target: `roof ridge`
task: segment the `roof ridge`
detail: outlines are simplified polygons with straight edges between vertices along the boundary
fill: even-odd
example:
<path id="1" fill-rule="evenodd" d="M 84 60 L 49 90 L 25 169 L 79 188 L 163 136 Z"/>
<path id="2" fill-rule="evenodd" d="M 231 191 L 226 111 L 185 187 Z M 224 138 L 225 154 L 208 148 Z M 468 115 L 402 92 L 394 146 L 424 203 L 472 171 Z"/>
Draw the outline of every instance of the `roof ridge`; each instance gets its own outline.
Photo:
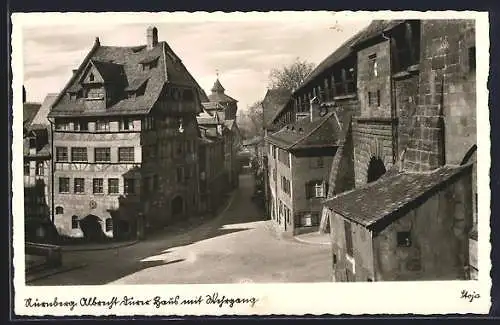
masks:
<path id="1" fill-rule="evenodd" d="M 287 148 L 290 149 L 299 143 L 313 134 L 317 130 L 332 116 L 332 112 L 328 114 L 330 116 L 325 116 L 323 120 L 319 125 L 315 127 L 308 133 Z M 312 123 L 311 121 L 310 123 Z"/>

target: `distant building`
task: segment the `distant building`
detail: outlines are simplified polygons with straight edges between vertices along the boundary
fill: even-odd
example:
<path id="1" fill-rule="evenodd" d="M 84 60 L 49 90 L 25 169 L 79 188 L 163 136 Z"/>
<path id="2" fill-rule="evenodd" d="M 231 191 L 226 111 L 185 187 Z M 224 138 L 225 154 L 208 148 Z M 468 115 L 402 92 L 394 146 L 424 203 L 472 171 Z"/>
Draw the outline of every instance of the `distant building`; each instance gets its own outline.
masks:
<path id="1" fill-rule="evenodd" d="M 143 235 L 144 228 L 171 225 L 174 221 L 186 219 L 197 212 L 198 199 L 198 130 L 196 116 L 201 110 L 201 103 L 208 100 L 205 94 L 167 43 L 158 41 L 157 29 L 151 26 L 147 31 L 146 44 L 126 47 L 102 46 L 97 38 L 92 48 L 53 103 L 49 116 L 54 129 L 54 219 L 59 232 L 65 236 L 95 238 Z"/>
<path id="2" fill-rule="evenodd" d="M 33 123 L 41 113 L 41 105 L 34 103 L 24 103 L 24 111 L 23 157 L 24 163 L 23 169 L 24 181 L 24 206 L 25 236 L 27 241 L 44 241 L 51 235 L 53 235 L 50 217 L 51 170 L 51 154 L 49 140 L 49 132 L 47 126 Z M 23 96 L 25 100 L 25 90 L 23 86 Z"/>
<path id="3" fill-rule="evenodd" d="M 224 196 L 229 190 L 227 182 L 227 172 L 224 163 L 224 143 L 223 130 L 217 127 L 218 124 L 200 123 L 199 159 L 200 177 L 200 213 L 209 212 L 214 213 L 224 201 Z"/>
<path id="4" fill-rule="evenodd" d="M 285 110 L 285 108 L 293 108 L 290 104 L 291 98 L 291 91 L 287 89 L 278 88 L 274 89 L 268 89 L 262 102 L 264 135 L 270 134 L 279 130 L 288 122 L 289 123 L 295 121 L 295 112 L 293 109 Z M 281 115 L 284 118 L 280 119 Z"/>
<path id="5" fill-rule="evenodd" d="M 323 202 L 327 195 L 329 186 L 328 179 L 330 167 L 339 147 L 344 145 L 349 128 L 350 114 L 345 112 L 339 114 L 334 110 L 329 111 L 325 108 L 321 108 L 313 102 L 309 117 L 290 124 L 278 131 L 267 136 L 266 140 L 269 145 L 268 164 L 270 196 L 270 211 L 272 220 L 278 229 L 286 235 L 294 235 L 318 230 Z"/>
<path id="6" fill-rule="evenodd" d="M 208 101 L 202 103 L 205 111 L 212 116 L 217 115 L 218 121 L 223 121 L 225 129 L 230 131 L 224 133 L 224 147 L 225 167 L 228 172 L 228 182 L 232 188 L 237 187 L 239 180 L 239 166 L 237 157 L 237 153 L 241 145 L 241 137 L 236 120 L 237 110 L 237 100 L 231 97 L 225 93 L 225 90 L 217 77 L 211 90 L 211 93 L 208 97 Z"/>

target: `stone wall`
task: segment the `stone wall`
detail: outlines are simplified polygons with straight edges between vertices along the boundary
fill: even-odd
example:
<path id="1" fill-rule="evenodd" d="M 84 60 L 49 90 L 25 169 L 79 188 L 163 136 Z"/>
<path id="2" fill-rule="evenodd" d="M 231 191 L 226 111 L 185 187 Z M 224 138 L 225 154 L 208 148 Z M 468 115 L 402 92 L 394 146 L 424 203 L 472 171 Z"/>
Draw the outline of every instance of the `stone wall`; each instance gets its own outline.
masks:
<path id="1" fill-rule="evenodd" d="M 451 280 L 466 279 L 467 275 L 466 268 L 469 262 L 468 241 L 468 234 L 472 225 L 471 170 L 461 176 L 461 178 L 435 194 L 420 205 L 408 212 L 402 217 L 374 236 L 374 252 L 376 281 L 434 280 Z M 411 245 L 407 247 L 398 247 L 396 233 L 400 231 L 410 231 Z"/>
<path id="2" fill-rule="evenodd" d="M 357 82 L 360 113 L 353 122 L 355 186 L 360 187 L 368 182 L 369 170 L 371 161 L 376 160 L 386 171 L 391 167 L 395 159 L 394 145 L 392 104 L 391 97 L 391 64 L 390 45 L 389 41 L 384 41 L 359 51 L 357 56 L 358 60 L 358 77 Z"/>
<path id="3" fill-rule="evenodd" d="M 474 22 L 465 20 L 423 20 L 422 24 L 420 73 L 419 78 L 419 103 L 415 116 L 415 123 L 414 136 L 410 139 L 408 148 L 405 158 L 405 168 L 418 171 L 432 169 L 444 163 L 458 164 L 472 145 L 476 144 L 476 120 L 475 113 L 476 109 L 475 82 L 475 45 Z"/>
<path id="4" fill-rule="evenodd" d="M 332 242 L 332 259 L 334 282 L 342 282 L 369 281 L 374 279 L 373 249 L 372 248 L 372 235 L 367 229 L 353 222 L 351 222 L 334 212 L 329 211 L 331 229 L 330 233 Z M 353 251 L 353 256 L 348 256 L 346 245 L 346 238 L 344 221 L 350 223 L 352 231 Z M 347 272 L 351 273 L 351 278 L 348 280 Z"/>
<path id="5" fill-rule="evenodd" d="M 393 89 L 395 100 L 397 119 L 398 117 L 397 138 L 397 159 L 399 159 L 402 153 L 406 149 L 409 140 L 413 135 L 413 125 L 414 121 L 413 116 L 416 111 L 418 103 L 418 85 L 419 77 L 417 72 L 412 74 L 408 74 L 394 79 L 394 89 Z"/>

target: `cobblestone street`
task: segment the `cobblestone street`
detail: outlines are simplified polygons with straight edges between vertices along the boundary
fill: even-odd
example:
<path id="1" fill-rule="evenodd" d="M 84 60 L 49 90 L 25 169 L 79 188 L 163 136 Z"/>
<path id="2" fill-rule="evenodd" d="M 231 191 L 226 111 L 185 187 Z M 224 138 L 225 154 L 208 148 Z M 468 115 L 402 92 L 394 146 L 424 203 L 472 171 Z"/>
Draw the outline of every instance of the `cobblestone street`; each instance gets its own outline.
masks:
<path id="1" fill-rule="evenodd" d="M 265 220 L 252 201 L 253 181 L 251 175 L 241 175 L 240 186 L 230 199 L 226 208 L 216 217 L 195 228 L 171 230 L 167 233 L 155 235 L 134 245 L 117 249 L 93 251 L 65 252 L 64 259 L 65 263 L 86 263 L 85 267 L 58 274 L 32 282 L 31 285 L 83 285 L 116 284 L 224 283 L 254 282 L 258 283 L 275 282 L 327 282 L 331 280 L 330 265 L 330 247 L 326 245 L 302 243 L 295 240 L 278 238 L 270 227 L 270 222 Z"/>

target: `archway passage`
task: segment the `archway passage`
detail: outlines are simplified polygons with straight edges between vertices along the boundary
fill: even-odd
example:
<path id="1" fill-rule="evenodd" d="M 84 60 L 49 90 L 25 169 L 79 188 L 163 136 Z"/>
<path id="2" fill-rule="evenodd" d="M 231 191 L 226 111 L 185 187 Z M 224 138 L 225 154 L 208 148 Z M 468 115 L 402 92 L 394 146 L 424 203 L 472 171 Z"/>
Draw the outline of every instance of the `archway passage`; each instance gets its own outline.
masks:
<path id="1" fill-rule="evenodd" d="M 179 217 L 183 214 L 184 210 L 184 201 L 182 197 L 180 196 L 176 196 L 172 201 L 171 208 L 172 206 L 172 215 L 174 218 L 178 218 Z"/>
<path id="2" fill-rule="evenodd" d="M 382 160 L 380 158 L 376 157 L 372 157 L 370 160 L 367 173 L 367 182 L 369 183 L 374 181 L 378 179 L 384 174 L 386 173 L 386 169 L 384 164 Z"/>
<path id="3" fill-rule="evenodd" d="M 80 222 L 80 227 L 83 233 L 85 238 L 90 241 L 98 241 L 106 238 L 101 225 L 101 219 L 97 216 L 90 214 L 83 218 Z"/>

